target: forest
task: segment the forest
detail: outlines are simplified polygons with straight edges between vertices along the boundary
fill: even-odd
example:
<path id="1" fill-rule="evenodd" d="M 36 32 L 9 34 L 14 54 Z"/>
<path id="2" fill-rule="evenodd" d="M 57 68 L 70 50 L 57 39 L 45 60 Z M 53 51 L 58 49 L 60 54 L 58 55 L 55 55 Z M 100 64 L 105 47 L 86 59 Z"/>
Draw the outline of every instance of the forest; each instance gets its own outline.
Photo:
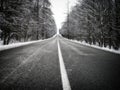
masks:
<path id="1" fill-rule="evenodd" d="M 54 19 L 53 14 L 51 10 L 51 4 L 49 0 L 0 0 L 0 40 L 2 40 L 4 45 L 11 43 L 9 42 L 17 41 L 21 42 L 34 40 L 45 39 L 51 37 L 55 34 L 56 34 L 56 25 Z"/>
<path id="2" fill-rule="evenodd" d="M 96 44 L 100 46 L 101 47 L 105 47 L 109 46 L 109 48 L 113 48 L 112 47 L 117 50 L 118 49 L 120 48 L 120 0 L 78 0 L 78 2 L 72 9 L 68 14 L 66 19 L 60 31 L 61 35 L 69 39 L 73 39 L 81 41 L 85 41 L 87 43 L 96 45 Z"/>

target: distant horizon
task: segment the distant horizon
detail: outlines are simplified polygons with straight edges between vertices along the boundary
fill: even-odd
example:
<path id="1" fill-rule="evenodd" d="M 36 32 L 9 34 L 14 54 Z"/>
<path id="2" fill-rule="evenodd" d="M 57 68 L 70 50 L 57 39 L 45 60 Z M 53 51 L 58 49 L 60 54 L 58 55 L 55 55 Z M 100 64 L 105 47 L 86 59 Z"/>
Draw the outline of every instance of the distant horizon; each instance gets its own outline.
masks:
<path id="1" fill-rule="evenodd" d="M 50 0 L 50 1 L 52 5 L 52 10 L 54 18 L 56 23 L 57 29 L 58 30 L 62 27 L 62 23 L 65 21 L 67 14 L 67 4 L 68 0 Z M 69 0 L 70 6 L 69 4 L 70 11 L 72 6 L 73 7 L 75 4 L 76 6 L 77 0 Z"/>

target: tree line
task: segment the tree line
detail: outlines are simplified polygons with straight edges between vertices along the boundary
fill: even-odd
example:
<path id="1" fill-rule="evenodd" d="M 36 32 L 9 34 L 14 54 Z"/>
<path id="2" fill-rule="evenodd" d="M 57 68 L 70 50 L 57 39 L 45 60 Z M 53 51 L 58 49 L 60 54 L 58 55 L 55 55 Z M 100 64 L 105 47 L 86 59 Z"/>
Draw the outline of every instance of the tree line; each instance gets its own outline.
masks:
<path id="1" fill-rule="evenodd" d="M 16 40 L 17 41 L 21 41 L 36 40 L 48 38 L 53 36 L 56 32 L 56 25 L 54 19 L 52 15 L 53 14 L 51 10 L 51 4 L 49 0 L 0 0 L 0 38 L 3 42 L 4 46 L 5 44 L 9 44 L 12 41 Z"/>
<path id="2" fill-rule="evenodd" d="M 78 3 L 73 7 L 71 12 L 67 15 L 66 21 L 64 22 L 62 27 L 60 31 L 60 32 L 63 36 L 68 38 L 71 39 L 76 39 L 82 41 L 84 41 L 90 44 L 97 44 L 102 47 L 105 46 L 103 47 L 109 46 L 109 48 L 113 47 L 115 49 L 119 49 L 120 45 L 120 0 L 82 0 L 78 0 Z"/>

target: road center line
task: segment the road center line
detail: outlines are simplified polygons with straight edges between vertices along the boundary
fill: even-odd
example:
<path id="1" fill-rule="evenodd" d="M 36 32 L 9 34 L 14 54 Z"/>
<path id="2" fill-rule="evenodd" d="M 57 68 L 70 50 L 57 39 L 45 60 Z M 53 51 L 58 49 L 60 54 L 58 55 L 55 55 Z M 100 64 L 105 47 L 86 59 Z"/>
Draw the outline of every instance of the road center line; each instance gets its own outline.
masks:
<path id="1" fill-rule="evenodd" d="M 58 54 L 60 66 L 60 70 L 61 74 L 62 84 L 63 90 L 71 90 L 70 82 L 69 81 L 67 73 L 65 67 L 63 59 L 61 50 L 59 40 L 57 40 L 58 50 Z"/>

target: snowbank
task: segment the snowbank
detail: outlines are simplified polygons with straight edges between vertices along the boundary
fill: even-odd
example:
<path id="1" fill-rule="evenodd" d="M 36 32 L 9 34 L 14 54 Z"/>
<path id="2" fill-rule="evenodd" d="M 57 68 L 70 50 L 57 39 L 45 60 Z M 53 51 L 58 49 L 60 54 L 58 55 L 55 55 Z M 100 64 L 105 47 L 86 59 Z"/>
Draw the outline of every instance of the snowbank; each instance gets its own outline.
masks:
<path id="1" fill-rule="evenodd" d="M 31 44 L 34 43 L 40 42 L 41 41 L 48 40 L 49 39 L 47 39 L 42 40 L 32 41 L 26 42 L 14 43 L 7 45 L 3 45 L 1 44 L 4 42 L 0 41 L 0 51 L 9 49 L 18 47 Z M 54 38 L 58 35 L 56 33 L 53 37 L 49 38 L 50 39 Z"/>
<path id="2" fill-rule="evenodd" d="M 87 46 L 98 49 L 111 52 L 113 53 L 120 54 L 120 47 L 119 50 L 116 50 L 112 48 L 110 50 L 109 47 L 100 47 L 96 45 L 91 45 L 83 41 L 83 42 L 75 40 L 70 40 L 73 42 L 81 44 Z"/>
<path id="3" fill-rule="evenodd" d="M 43 40 L 40 40 L 36 41 L 31 41 L 27 42 L 15 43 L 7 45 L 4 45 L 0 44 L 0 51 L 9 49 L 18 47 L 31 44 L 34 43 L 42 41 Z M 2 42 L 2 41 L 1 40 L 1 42 Z"/>

